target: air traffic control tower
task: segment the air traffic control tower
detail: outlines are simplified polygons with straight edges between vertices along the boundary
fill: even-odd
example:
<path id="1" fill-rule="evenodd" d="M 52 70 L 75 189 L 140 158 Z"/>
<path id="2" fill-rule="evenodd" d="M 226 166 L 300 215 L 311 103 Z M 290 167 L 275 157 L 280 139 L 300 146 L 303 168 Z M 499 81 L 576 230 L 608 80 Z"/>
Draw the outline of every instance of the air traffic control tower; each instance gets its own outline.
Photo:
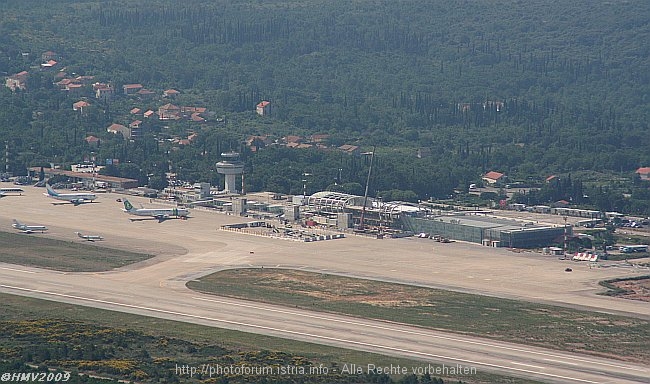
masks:
<path id="1" fill-rule="evenodd" d="M 223 160 L 217 163 L 216 164 L 216 169 L 219 174 L 225 175 L 225 184 L 224 191 L 227 193 L 237 193 L 236 180 L 237 175 L 243 175 L 244 163 L 239 160 L 240 154 L 235 152 L 228 152 L 220 154 Z"/>

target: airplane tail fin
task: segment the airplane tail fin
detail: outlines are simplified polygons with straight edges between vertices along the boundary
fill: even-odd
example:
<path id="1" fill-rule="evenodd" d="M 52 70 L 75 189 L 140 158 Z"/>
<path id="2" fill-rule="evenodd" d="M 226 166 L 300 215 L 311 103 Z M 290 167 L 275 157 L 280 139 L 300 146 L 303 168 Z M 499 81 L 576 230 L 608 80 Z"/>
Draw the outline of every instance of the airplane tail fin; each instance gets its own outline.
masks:
<path id="1" fill-rule="evenodd" d="M 49 184 L 46 184 L 46 188 L 47 192 L 50 196 L 58 196 L 58 193 L 55 191 L 53 189 Z"/>
<path id="2" fill-rule="evenodd" d="M 130 212 L 134 210 L 135 209 L 131 203 L 126 199 L 123 200 L 125 210 L 128 212 Z"/>

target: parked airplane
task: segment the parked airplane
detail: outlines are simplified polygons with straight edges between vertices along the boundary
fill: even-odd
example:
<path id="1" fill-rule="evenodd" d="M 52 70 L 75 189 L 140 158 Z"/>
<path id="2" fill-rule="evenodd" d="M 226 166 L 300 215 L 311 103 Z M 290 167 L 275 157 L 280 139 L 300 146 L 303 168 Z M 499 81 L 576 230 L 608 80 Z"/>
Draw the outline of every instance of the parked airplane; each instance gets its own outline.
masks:
<path id="1" fill-rule="evenodd" d="M 21 194 L 25 191 L 23 189 L 14 187 L 12 188 L 0 188 L 0 198 L 7 196 L 10 194 L 16 194 L 23 195 Z"/>
<path id="2" fill-rule="evenodd" d="M 46 184 L 47 193 L 43 195 L 59 200 L 68 201 L 76 206 L 83 203 L 91 202 L 98 197 L 93 193 L 59 193 L 54 190 L 49 184 Z"/>
<path id="3" fill-rule="evenodd" d="M 95 241 L 99 241 L 103 240 L 103 237 L 98 235 L 83 235 L 83 234 L 79 232 L 74 232 L 78 235 L 77 236 L 85 240 L 93 242 Z"/>
<path id="4" fill-rule="evenodd" d="M 48 230 L 47 226 L 41 225 L 27 225 L 19 222 L 15 219 L 13 219 L 13 222 L 12 227 L 21 231 L 28 234 L 38 231 L 43 232 Z"/>
<path id="5" fill-rule="evenodd" d="M 186 209 L 178 208 L 136 208 L 126 199 L 123 200 L 124 208 L 124 212 L 137 216 L 147 216 L 155 218 L 160 222 L 172 218 L 186 218 L 190 212 Z M 130 220 L 133 221 L 138 220 L 138 219 L 131 218 Z"/>

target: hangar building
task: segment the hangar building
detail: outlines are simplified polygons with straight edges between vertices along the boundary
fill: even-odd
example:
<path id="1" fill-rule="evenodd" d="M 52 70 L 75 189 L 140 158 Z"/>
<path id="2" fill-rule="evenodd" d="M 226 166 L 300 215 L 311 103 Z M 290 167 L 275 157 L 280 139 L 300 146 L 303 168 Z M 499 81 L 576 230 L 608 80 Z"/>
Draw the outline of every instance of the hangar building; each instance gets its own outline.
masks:
<path id="1" fill-rule="evenodd" d="M 450 215 L 428 215 L 424 217 L 415 217 L 407 214 L 401 217 L 404 227 L 416 233 L 425 233 L 439 235 L 454 240 L 467 241 L 494 247 L 529 248 L 544 247 L 562 240 L 564 236 L 572 236 L 572 227 L 568 225 L 541 225 L 531 222 L 523 222 L 518 220 L 498 218 L 482 215 L 457 213 Z"/>

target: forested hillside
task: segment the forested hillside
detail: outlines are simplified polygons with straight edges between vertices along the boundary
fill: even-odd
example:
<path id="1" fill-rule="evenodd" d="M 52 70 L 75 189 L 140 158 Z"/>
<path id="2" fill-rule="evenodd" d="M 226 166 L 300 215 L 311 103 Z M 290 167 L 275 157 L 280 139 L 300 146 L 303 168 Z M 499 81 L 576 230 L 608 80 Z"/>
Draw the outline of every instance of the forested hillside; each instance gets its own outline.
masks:
<path id="1" fill-rule="evenodd" d="M 41 162 L 78 160 L 88 153 L 83 137 L 91 133 L 104 139 L 98 158 L 115 158 L 136 164 L 133 173 L 160 173 L 170 161 L 193 178 L 218 181 L 218 176 L 208 171 L 222 149 L 235 148 L 249 135 L 289 135 L 330 134 L 330 144 L 356 144 L 368 150 L 378 145 L 378 177 L 370 191 L 411 190 L 420 198 L 448 195 L 455 187 L 469 184 L 487 170 L 497 170 L 518 179 L 587 170 L 631 176 L 637 167 L 650 165 L 648 121 L 650 117 L 650 3 L 646 1 L 495 1 L 491 0 L 373 1 L 173 1 L 169 0 L 75 1 L 5 0 L 0 5 L 0 70 L 7 75 L 30 70 L 29 88 L 24 92 L 0 91 L 0 134 L 20 155 L 12 166 L 19 168 Z M 94 103 L 92 112 L 80 117 L 69 108 L 77 99 L 53 87 L 53 73 L 29 68 L 40 64 L 40 53 L 50 50 L 58 52 L 67 73 L 95 76 L 95 80 L 115 84 L 139 83 L 152 90 L 179 89 L 184 103 L 204 106 L 216 116 L 199 127 L 188 124 L 153 125 L 141 142 L 127 143 L 109 136 L 105 130 L 139 103 L 122 97 Z M 251 189 L 279 187 L 285 192 L 296 191 L 303 172 L 317 173 L 313 187 L 325 187 L 333 181 L 362 183 L 367 161 L 343 158 L 337 152 L 298 154 L 287 151 L 318 152 L 314 149 L 264 149 L 254 155 L 245 151 Z M 155 142 L 165 132 L 179 133 L 197 131 L 202 146 L 193 145 L 173 153 Z M 274 107 L 273 116 L 261 118 L 253 113 L 256 103 L 269 99 Z M 415 148 L 425 148 L 426 156 L 415 158 Z"/>

